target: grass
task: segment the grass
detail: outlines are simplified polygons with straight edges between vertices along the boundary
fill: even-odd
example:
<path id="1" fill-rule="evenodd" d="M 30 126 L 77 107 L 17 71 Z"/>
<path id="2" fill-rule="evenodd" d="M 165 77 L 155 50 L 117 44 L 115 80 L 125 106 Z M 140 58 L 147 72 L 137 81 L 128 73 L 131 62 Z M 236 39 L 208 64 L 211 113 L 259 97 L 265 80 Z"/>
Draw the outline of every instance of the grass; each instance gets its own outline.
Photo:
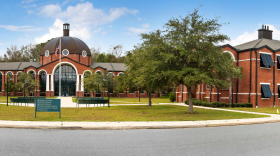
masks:
<path id="1" fill-rule="evenodd" d="M 237 107 L 233 108 L 226 108 L 228 109 L 237 110 L 244 111 L 255 112 L 266 113 L 273 114 L 277 114 L 277 108 L 280 112 L 280 107 L 269 107 L 253 108 L 246 108 L 240 107 Z"/>
<path id="2" fill-rule="evenodd" d="M 0 120 L 30 121 L 111 121 L 163 121 L 186 121 L 209 120 L 232 119 L 254 118 L 267 117 L 269 116 L 251 114 L 232 112 L 194 108 L 194 113 L 189 115 L 188 111 L 188 107 L 181 106 L 163 105 L 155 105 L 150 108 L 146 106 L 114 106 L 109 108 L 107 107 L 80 108 L 61 108 L 61 119 L 59 119 L 59 113 L 41 112 L 37 112 L 37 118 L 35 118 L 35 108 L 30 107 L 10 106 L 0 105 Z"/>
<path id="3" fill-rule="evenodd" d="M 147 98 L 140 98 L 140 102 L 139 103 L 139 98 L 120 98 L 110 97 L 110 104 L 148 104 L 148 100 L 150 99 Z M 170 98 L 153 98 L 151 99 L 153 104 L 164 103 L 171 103 L 169 99 Z M 74 97 L 73 96 L 72 101 L 75 102 L 76 97 Z M 104 99 L 108 99 L 107 97 Z"/>

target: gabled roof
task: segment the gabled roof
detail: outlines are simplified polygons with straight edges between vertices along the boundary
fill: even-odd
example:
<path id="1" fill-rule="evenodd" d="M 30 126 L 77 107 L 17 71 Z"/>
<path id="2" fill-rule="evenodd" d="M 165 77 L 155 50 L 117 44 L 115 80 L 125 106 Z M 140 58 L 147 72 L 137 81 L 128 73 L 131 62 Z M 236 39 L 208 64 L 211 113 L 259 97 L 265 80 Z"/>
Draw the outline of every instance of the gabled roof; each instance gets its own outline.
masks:
<path id="1" fill-rule="evenodd" d="M 21 62 L 0 62 L 0 70 L 12 70 L 10 71 L 14 70 L 18 70 L 19 65 L 20 67 Z"/>
<path id="2" fill-rule="evenodd" d="M 24 70 L 24 68 L 26 68 L 32 66 L 36 68 L 40 67 L 40 65 L 41 67 L 40 62 L 0 62 L 0 70 L 9 70 L 13 71 L 14 70 Z"/>
<path id="3" fill-rule="evenodd" d="M 234 47 L 237 51 L 241 51 L 248 50 L 254 48 L 259 49 L 265 47 L 266 47 L 273 51 L 278 51 L 280 48 L 280 41 L 276 40 L 272 40 L 263 38 L 261 39 L 259 39 L 248 42 L 235 46 Z"/>
<path id="4" fill-rule="evenodd" d="M 94 69 L 99 67 L 104 69 L 104 68 L 108 70 L 109 71 L 125 71 L 126 67 L 125 67 L 124 63 L 105 63 L 97 62 L 93 62 L 90 67 Z"/>
<path id="5" fill-rule="evenodd" d="M 19 67 L 18 70 L 25 70 L 23 69 L 31 66 L 32 66 L 36 68 L 41 67 L 39 66 L 43 66 L 39 63 L 41 62 L 22 62 Z M 1 66 L 0 68 L 1 70 Z"/>

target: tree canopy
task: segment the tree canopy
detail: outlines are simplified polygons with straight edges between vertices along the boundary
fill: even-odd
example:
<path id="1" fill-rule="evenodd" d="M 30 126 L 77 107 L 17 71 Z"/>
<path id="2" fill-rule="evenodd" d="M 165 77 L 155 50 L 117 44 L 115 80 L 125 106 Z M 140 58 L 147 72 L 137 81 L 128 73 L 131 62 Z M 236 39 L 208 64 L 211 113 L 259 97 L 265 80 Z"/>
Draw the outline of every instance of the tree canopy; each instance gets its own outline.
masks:
<path id="1" fill-rule="evenodd" d="M 193 112 L 191 93 L 191 87 L 196 86 L 201 83 L 207 84 L 211 86 L 222 87 L 227 87 L 231 85 L 231 81 L 228 79 L 240 78 L 244 75 L 241 72 L 242 68 L 235 66 L 231 57 L 228 53 L 224 53 L 220 47 L 217 44 L 229 39 L 229 37 L 218 32 L 223 24 L 218 24 L 218 18 L 212 19 L 205 19 L 198 14 L 198 8 L 192 13 L 188 14 L 185 18 L 181 17 L 179 19 L 175 18 L 170 19 L 164 26 L 163 30 L 159 30 L 146 34 L 141 34 L 143 42 L 137 46 L 135 48 L 126 58 L 127 71 L 130 73 L 130 76 L 136 84 L 140 84 L 146 87 L 145 89 L 150 90 L 172 84 L 177 85 L 182 84 L 186 86 L 188 91 L 189 107 L 189 112 Z"/>

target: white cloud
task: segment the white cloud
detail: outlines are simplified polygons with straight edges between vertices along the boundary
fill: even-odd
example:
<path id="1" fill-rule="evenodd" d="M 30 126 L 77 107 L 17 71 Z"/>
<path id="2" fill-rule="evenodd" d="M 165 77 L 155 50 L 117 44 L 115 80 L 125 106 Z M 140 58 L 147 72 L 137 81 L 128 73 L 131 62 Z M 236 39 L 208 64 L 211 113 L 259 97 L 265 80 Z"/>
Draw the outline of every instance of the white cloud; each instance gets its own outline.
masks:
<path id="1" fill-rule="evenodd" d="M 26 37 L 29 38 L 29 35 L 25 34 Z"/>
<path id="2" fill-rule="evenodd" d="M 255 31 L 251 33 L 247 32 L 245 32 L 241 35 L 230 41 L 227 41 L 223 43 L 221 43 L 218 45 L 229 44 L 233 46 L 239 45 L 244 43 L 258 39 L 258 32 L 256 29 Z M 269 25 L 268 23 L 269 29 L 270 30 L 274 31 L 273 32 L 273 39 L 278 40 L 280 40 L 280 30 L 276 29 L 274 25 Z M 257 25 L 260 26 L 260 25 L 261 24 Z"/>
<path id="3" fill-rule="evenodd" d="M 103 35 L 107 34 L 107 31 L 104 31 L 100 33 Z"/>
<path id="4" fill-rule="evenodd" d="M 66 0 L 60 5 L 64 5 L 71 1 L 72 0 Z"/>
<path id="5" fill-rule="evenodd" d="M 4 45 L 5 44 L 0 42 L 0 46 Z"/>
<path id="6" fill-rule="evenodd" d="M 92 3 L 87 2 L 85 3 L 78 4 L 75 6 L 68 6 L 66 10 L 62 12 L 61 6 L 52 4 L 43 6 L 37 14 L 40 16 L 56 18 L 63 19 L 67 19 L 67 22 L 72 23 L 78 23 L 82 25 L 88 25 L 92 24 L 95 25 L 99 25 L 108 23 L 112 22 L 117 19 L 126 14 L 126 13 L 135 14 L 139 12 L 138 10 L 131 10 L 124 7 L 118 8 L 111 8 L 108 13 L 104 12 L 103 10 L 99 9 L 93 7 Z"/>
<path id="7" fill-rule="evenodd" d="M 145 24 L 144 25 L 143 23 L 142 28 L 137 28 L 131 27 L 125 28 L 131 32 L 127 32 L 124 34 L 130 35 L 144 33 L 146 33 L 152 30 L 150 29 L 146 29 L 150 27 L 151 26 L 147 23 Z"/>
<path id="8" fill-rule="evenodd" d="M 98 29 L 93 31 L 93 33 L 98 33 L 103 29 L 101 28 Z"/>
<path id="9" fill-rule="evenodd" d="M 110 28 L 112 28 L 112 25 L 107 26 Z"/>
<path id="10" fill-rule="evenodd" d="M 35 40 L 36 43 L 40 43 L 45 42 L 50 39 L 53 38 L 59 37 L 63 35 L 63 21 L 59 19 L 56 19 L 52 27 L 49 28 L 49 32 L 46 34 L 40 37 L 36 37 Z M 83 26 L 85 27 L 81 27 L 78 25 L 71 25 L 70 28 L 70 36 L 81 38 L 84 40 L 86 40 L 90 39 L 91 35 L 92 35 L 91 30 L 91 28 L 89 27 Z M 102 28 L 97 29 L 99 30 L 94 30 L 93 34 L 94 33 L 98 33 L 97 32 L 101 31 Z"/>
<path id="11" fill-rule="evenodd" d="M 147 23 L 145 24 L 143 24 L 142 27 L 145 28 L 149 28 L 151 26 Z"/>
<path id="12" fill-rule="evenodd" d="M 42 29 L 39 28 L 33 28 L 33 26 L 21 26 L 7 25 L 0 25 L 0 28 L 2 28 L 12 31 L 37 31 Z"/>
<path id="13" fill-rule="evenodd" d="M 35 0 L 24 0 L 20 2 L 22 3 L 26 3 L 26 4 L 37 1 Z"/>
<path id="14" fill-rule="evenodd" d="M 66 10 L 62 10 L 61 6 L 52 4 L 44 6 L 37 10 L 33 11 L 28 11 L 28 13 L 33 14 L 44 17 L 50 17 L 56 19 L 52 27 L 49 28 L 49 33 L 46 34 L 40 37 L 35 38 L 35 43 L 41 43 L 46 41 L 52 38 L 62 36 L 62 30 L 63 23 L 62 19 L 71 24 L 70 29 L 70 36 L 78 37 L 84 40 L 90 39 L 93 34 L 98 33 L 103 29 L 101 28 L 95 30 L 91 29 L 97 26 L 112 22 L 126 14 L 135 14 L 139 12 L 138 10 L 131 10 L 124 7 L 118 8 L 112 8 L 107 12 L 103 11 L 102 9 L 94 8 L 91 2 L 87 2 L 79 4 L 75 6 L 67 6 Z M 108 26 L 111 27 L 113 26 Z"/>
<path id="15" fill-rule="evenodd" d="M 131 32 L 135 34 L 144 33 L 145 33 L 152 30 L 149 29 L 141 28 L 128 27 L 130 28 L 126 28 Z"/>

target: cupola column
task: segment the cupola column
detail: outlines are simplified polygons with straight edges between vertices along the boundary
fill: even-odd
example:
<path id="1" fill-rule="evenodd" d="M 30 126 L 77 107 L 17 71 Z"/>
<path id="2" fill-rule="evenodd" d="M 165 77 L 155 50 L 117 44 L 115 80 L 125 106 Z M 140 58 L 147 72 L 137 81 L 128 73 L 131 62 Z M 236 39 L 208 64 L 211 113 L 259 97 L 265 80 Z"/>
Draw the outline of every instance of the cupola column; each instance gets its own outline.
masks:
<path id="1" fill-rule="evenodd" d="M 69 36 L 70 26 L 70 24 L 66 23 L 64 23 L 63 26 L 63 36 Z"/>

